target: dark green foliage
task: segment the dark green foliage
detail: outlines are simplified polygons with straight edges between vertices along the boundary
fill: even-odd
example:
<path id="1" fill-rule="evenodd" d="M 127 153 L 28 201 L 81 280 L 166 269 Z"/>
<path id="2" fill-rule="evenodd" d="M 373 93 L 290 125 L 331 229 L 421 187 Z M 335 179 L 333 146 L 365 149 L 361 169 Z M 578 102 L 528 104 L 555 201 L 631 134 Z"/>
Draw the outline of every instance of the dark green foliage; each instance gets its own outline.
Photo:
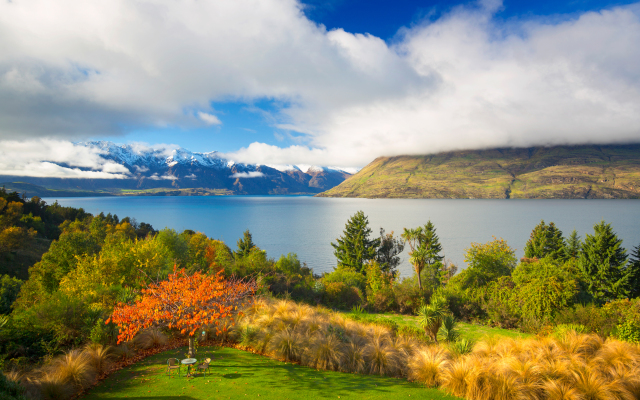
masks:
<path id="1" fill-rule="evenodd" d="M 233 253 L 236 259 L 245 257 L 249 255 L 251 251 L 251 249 L 255 247 L 255 245 L 252 240 L 252 235 L 248 229 L 243 233 L 243 237 L 237 241 L 238 250 Z"/>
<path id="2" fill-rule="evenodd" d="M 596 301 L 603 302 L 610 300 L 624 298 L 628 296 L 630 292 L 629 286 L 631 277 L 625 267 L 627 258 L 626 251 L 622 246 L 622 240 L 617 238 L 610 225 L 602 221 L 594 226 L 594 235 L 587 234 L 581 252 L 578 265 L 581 276 L 586 285 L 587 291 Z"/>
<path id="3" fill-rule="evenodd" d="M 629 259 L 626 270 L 629 275 L 629 292 L 628 294 L 630 298 L 637 298 L 640 294 L 640 245 L 637 245 L 632 251 L 629 257 Z"/>
<path id="4" fill-rule="evenodd" d="M 342 268 L 347 267 L 359 272 L 363 273 L 363 266 L 369 260 L 375 259 L 378 247 L 380 246 L 381 238 L 369 239 L 372 231 L 369 227 L 368 219 L 362 211 L 357 211 L 348 221 L 341 237 L 336 239 L 336 243 L 330 243 L 335 250 L 333 254 L 337 257 L 338 268 Z"/>
<path id="5" fill-rule="evenodd" d="M 308 302 L 314 302 L 319 299 L 319 295 L 314 292 L 315 278 L 310 268 L 300 261 L 295 253 L 290 253 L 279 258 L 271 268 L 269 266 L 265 271 L 265 275 L 262 275 L 264 282 L 268 285 L 268 289 L 272 294 L 279 295 L 290 295 L 292 299 Z"/>
<path id="6" fill-rule="evenodd" d="M 377 249 L 376 260 L 384 272 L 388 272 L 396 276 L 397 272 L 396 270 L 401 261 L 400 255 L 404 249 L 404 243 L 400 239 L 393 236 L 393 232 L 386 234 L 384 229 L 380 227 L 380 245 Z"/>
<path id="7" fill-rule="evenodd" d="M 10 380 L 6 378 L 4 374 L 0 373 L 0 400 L 26 400 L 26 397 L 24 395 L 24 389 L 17 383 Z"/>
<path id="8" fill-rule="evenodd" d="M 5 315 L 11 313 L 11 307 L 13 303 L 17 297 L 23 282 L 21 280 L 11 277 L 7 275 L 2 275 L 0 278 L 0 313 Z"/>
<path id="9" fill-rule="evenodd" d="M 567 260 L 574 259 L 578 259 L 580 255 L 582 248 L 582 242 L 579 235 L 578 235 L 576 230 L 574 229 L 571 234 L 566 240 L 564 246 L 564 258 Z"/>
<path id="10" fill-rule="evenodd" d="M 564 240 L 561 232 L 552 221 L 548 226 L 542 219 L 541 223 L 534 228 L 526 245 L 524 250 L 526 258 L 534 258 L 541 259 L 547 257 L 554 259 L 563 259 L 565 256 Z"/>

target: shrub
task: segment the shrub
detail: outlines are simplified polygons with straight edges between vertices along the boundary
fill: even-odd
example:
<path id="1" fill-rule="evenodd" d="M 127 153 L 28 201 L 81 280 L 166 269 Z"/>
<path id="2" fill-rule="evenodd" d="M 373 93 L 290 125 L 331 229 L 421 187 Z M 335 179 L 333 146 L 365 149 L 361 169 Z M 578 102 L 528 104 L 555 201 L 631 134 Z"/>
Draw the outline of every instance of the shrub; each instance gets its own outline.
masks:
<path id="1" fill-rule="evenodd" d="M 431 295 L 431 290 L 428 288 L 424 290 L 419 289 L 417 281 L 417 275 L 414 273 L 413 277 L 408 277 L 403 279 L 398 283 L 395 284 L 393 289 L 398 311 L 401 313 L 411 314 L 415 314 L 420 306 L 428 302 Z"/>
<path id="2" fill-rule="evenodd" d="M 640 323 L 634 320 L 629 319 L 618 325 L 617 327 L 615 336 L 620 340 L 621 340 L 633 343 L 640 344 Z"/>
<path id="3" fill-rule="evenodd" d="M 325 285 L 324 303 L 329 307 L 343 309 L 349 309 L 356 305 L 361 304 L 363 300 L 362 293 L 359 288 L 348 286 L 341 282 L 336 282 Z"/>
<path id="4" fill-rule="evenodd" d="M 340 282 L 344 284 L 349 287 L 357 287 L 363 294 L 365 291 L 366 283 L 366 279 L 363 274 L 358 272 L 351 268 L 345 267 L 341 268 L 337 268 L 332 272 L 324 275 L 321 280 L 325 286 L 332 283 Z"/>
<path id="5" fill-rule="evenodd" d="M 393 288 L 395 279 L 392 273 L 382 271 L 380 265 L 375 261 L 371 260 L 365 265 L 366 275 L 366 288 L 367 300 L 370 307 L 377 311 L 382 312 L 391 310 L 395 308 L 395 298 Z"/>
<path id="6" fill-rule="evenodd" d="M 24 388 L 21 387 L 19 383 L 13 380 L 9 379 L 3 374 L 0 373 L 0 399 L 5 400 L 27 400 L 24 396 Z"/>

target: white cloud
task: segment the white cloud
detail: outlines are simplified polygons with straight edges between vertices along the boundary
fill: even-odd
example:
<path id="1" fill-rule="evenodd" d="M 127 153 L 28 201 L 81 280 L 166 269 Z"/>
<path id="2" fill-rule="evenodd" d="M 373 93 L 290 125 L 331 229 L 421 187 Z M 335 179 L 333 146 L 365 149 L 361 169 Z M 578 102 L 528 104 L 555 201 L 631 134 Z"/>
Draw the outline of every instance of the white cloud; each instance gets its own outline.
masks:
<path id="1" fill-rule="evenodd" d="M 274 115 L 279 127 L 304 134 L 301 144 L 284 149 L 256 142 L 231 154 L 234 160 L 251 163 L 361 166 L 382 155 L 412 154 L 469 148 L 639 141 L 640 129 L 640 8 L 638 4 L 551 21 L 532 18 L 505 23 L 494 20 L 491 14 L 503 6 L 498 0 L 483 0 L 479 6 L 458 7 L 445 16 L 403 30 L 391 45 L 372 35 L 353 34 L 340 29 L 329 31 L 307 19 L 296 0 L 235 0 L 231 2 L 116 0 L 107 1 L 91 0 L 24 0 L 0 3 L 0 122 L 0 138 L 55 136 L 65 138 L 118 133 L 124 129 L 150 125 L 191 127 L 221 123 L 215 115 L 193 110 L 208 110 L 212 101 L 274 99 L 288 105 Z"/>
<path id="2" fill-rule="evenodd" d="M 142 166 L 134 165 L 134 167 L 136 171 L 136 173 L 141 173 L 148 172 L 149 170 L 149 168 L 145 166 Z"/>
<path id="3" fill-rule="evenodd" d="M 249 172 L 239 172 L 235 173 L 230 176 L 232 178 L 256 178 L 265 176 L 262 172 L 256 171 L 251 171 Z"/>
<path id="4" fill-rule="evenodd" d="M 122 179 L 129 178 L 130 171 L 122 165 L 106 160 L 101 157 L 102 152 L 98 149 L 77 145 L 67 141 L 45 139 L 41 140 L 15 141 L 0 141 L 0 175 L 6 175 L 40 177 L 78 178 L 99 179 Z"/>
<path id="5" fill-rule="evenodd" d="M 221 125 L 222 123 L 217 116 L 207 113 L 202 112 L 198 112 L 198 117 L 208 125 Z"/>
<path id="6" fill-rule="evenodd" d="M 185 176 L 185 178 L 192 179 L 196 179 L 197 177 L 196 175 L 192 173 L 192 174 Z"/>
<path id="7" fill-rule="evenodd" d="M 159 176 L 158 173 L 155 173 L 150 176 L 146 178 L 148 179 L 155 180 L 175 180 L 179 179 L 175 176 L 170 174 Z"/>

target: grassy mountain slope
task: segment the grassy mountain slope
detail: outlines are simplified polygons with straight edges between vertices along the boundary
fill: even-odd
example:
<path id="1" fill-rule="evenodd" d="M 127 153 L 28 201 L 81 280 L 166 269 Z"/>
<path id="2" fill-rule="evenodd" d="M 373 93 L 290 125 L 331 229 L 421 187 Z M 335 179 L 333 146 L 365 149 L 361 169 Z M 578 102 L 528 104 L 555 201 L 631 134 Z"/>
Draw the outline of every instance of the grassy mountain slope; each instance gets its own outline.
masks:
<path id="1" fill-rule="evenodd" d="M 640 145 L 590 146 L 577 146 L 540 147 L 520 149 L 498 149 L 451 152 L 420 156 L 380 157 L 339 185 L 318 195 L 325 197 L 412 198 L 640 198 Z"/>

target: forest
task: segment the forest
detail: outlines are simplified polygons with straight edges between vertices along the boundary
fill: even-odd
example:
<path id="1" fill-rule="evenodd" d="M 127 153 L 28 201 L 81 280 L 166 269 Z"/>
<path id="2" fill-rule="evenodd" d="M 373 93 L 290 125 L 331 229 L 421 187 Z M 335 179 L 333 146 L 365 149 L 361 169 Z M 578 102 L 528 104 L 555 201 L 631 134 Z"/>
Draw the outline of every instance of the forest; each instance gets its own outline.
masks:
<path id="1" fill-rule="evenodd" d="M 593 233 L 579 237 L 575 231 L 566 236 L 551 222 L 542 221 L 532 229 L 523 259 L 518 260 L 512 247 L 499 237 L 487 243 L 471 243 L 465 253 L 466 269 L 445 261 L 435 226 L 429 220 L 422 226 L 406 228 L 399 236 L 382 230 L 374 236 L 365 214 L 360 211 L 347 220 L 343 234 L 334 244 L 336 263 L 335 271 L 318 276 L 292 253 L 273 260 L 255 244 L 248 229 L 233 248 L 223 242 L 189 230 L 178 232 L 167 228 L 158 230 L 146 223 L 109 214 L 92 215 L 82 210 L 48 204 L 36 197 L 28 199 L 4 190 L 0 191 L 0 259 L 3 274 L 0 278 L 0 366 L 7 376 L 34 371 L 55 359 L 85 345 L 122 346 L 122 333 L 114 309 L 140 301 L 147 289 L 180 275 L 252 283 L 252 290 L 259 298 L 289 301 L 348 313 L 351 319 L 367 323 L 381 323 L 376 314 L 389 313 L 418 316 L 419 326 L 401 326 L 391 321 L 382 322 L 387 328 L 425 343 L 445 342 L 462 355 L 471 352 L 474 345 L 453 334 L 457 321 L 509 329 L 541 337 L 567 331 L 640 344 L 640 244 L 627 252 L 611 226 L 604 221 L 595 222 Z M 405 246 L 414 270 L 413 276 L 400 277 L 397 270 Z M 25 268 L 26 253 L 38 247 L 46 247 L 37 261 Z M 250 343 L 259 332 L 236 330 L 238 342 Z M 7 396 L 20 392 L 8 378 L 2 378 Z M 330 331 L 344 339 L 345 331 Z M 174 330 L 174 334 L 190 334 Z"/>

